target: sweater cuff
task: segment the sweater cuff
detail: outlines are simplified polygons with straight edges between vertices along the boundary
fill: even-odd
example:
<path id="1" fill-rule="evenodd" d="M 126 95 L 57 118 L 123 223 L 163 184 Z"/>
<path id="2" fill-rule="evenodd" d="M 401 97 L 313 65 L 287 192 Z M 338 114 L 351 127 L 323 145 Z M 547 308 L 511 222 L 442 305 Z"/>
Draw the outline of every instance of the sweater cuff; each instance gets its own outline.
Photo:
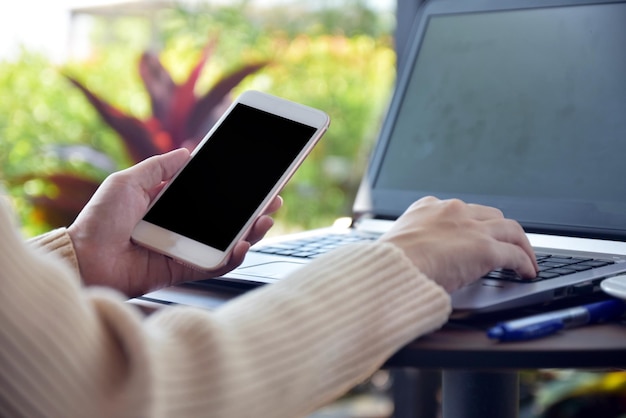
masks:
<path id="1" fill-rule="evenodd" d="M 28 243 L 40 249 L 49 254 L 52 254 L 63 260 L 79 275 L 80 275 L 78 260 L 70 237 L 66 228 L 58 228 L 39 236 L 29 239 Z"/>

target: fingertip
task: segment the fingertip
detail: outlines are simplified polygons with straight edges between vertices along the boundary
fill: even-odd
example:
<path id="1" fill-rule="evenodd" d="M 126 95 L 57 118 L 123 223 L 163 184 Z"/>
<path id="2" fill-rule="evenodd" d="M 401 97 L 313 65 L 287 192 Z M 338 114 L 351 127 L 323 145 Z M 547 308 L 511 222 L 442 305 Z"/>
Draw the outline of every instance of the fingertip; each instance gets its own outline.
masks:
<path id="1" fill-rule="evenodd" d="M 179 148 L 161 155 L 160 156 L 161 167 L 162 173 L 162 180 L 167 180 L 171 178 L 183 165 L 189 159 L 190 153 L 186 148 Z"/>
<path id="2" fill-rule="evenodd" d="M 272 217 L 267 215 L 263 215 L 259 220 L 260 223 L 261 221 L 261 226 L 265 231 L 269 230 L 273 226 L 275 222 L 273 218 Z"/>
<path id="3" fill-rule="evenodd" d="M 178 148 L 161 155 L 161 157 L 166 159 L 175 161 L 176 162 L 181 162 L 181 163 L 185 161 L 189 158 L 190 154 L 189 150 L 185 148 Z"/>
<path id="4" fill-rule="evenodd" d="M 268 207 L 265 212 L 265 214 L 273 213 L 275 212 L 282 207 L 283 203 L 283 198 L 279 195 L 277 195 L 272 201 Z"/>
<path id="5" fill-rule="evenodd" d="M 229 264 L 234 263 L 236 266 L 242 263 L 244 259 L 246 254 L 249 250 L 251 245 L 246 241 L 239 241 L 234 248 L 229 261 Z"/>
<path id="6" fill-rule="evenodd" d="M 168 153 L 174 154 L 178 154 L 182 155 L 189 156 L 191 152 L 186 148 L 182 147 L 180 148 L 178 148 L 171 151 Z"/>
<path id="7" fill-rule="evenodd" d="M 536 262 L 532 262 L 530 266 L 528 266 L 528 267 L 522 276 L 528 279 L 532 279 L 536 278 L 539 272 L 539 270 L 538 266 Z"/>
<path id="8" fill-rule="evenodd" d="M 235 255 L 244 256 L 245 254 L 249 249 L 251 245 L 250 243 L 244 240 L 242 240 L 237 243 L 233 251 L 234 256 Z"/>
<path id="9" fill-rule="evenodd" d="M 251 245 L 259 241 L 274 225 L 274 219 L 267 215 L 263 215 L 257 219 L 251 230 L 246 237 L 246 241 L 250 243 Z"/>

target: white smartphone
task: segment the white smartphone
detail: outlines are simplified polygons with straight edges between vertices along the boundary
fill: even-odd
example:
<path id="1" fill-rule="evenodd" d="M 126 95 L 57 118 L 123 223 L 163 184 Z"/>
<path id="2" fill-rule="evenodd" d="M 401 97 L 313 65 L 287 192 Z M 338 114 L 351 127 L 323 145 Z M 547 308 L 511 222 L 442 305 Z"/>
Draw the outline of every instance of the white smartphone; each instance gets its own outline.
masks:
<path id="1" fill-rule="evenodd" d="M 218 268 L 226 263 L 236 243 L 244 237 L 256 219 L 277 195 L 327 129 L 330 122 L 329 116 L 320 110 L 257 91 L 246 91 L 238 97 L 193 151 L 189 160 L 167 184 L 151 204 L 143 218 L 134 228 L 131 237 L 134 242 L 196 269 L 209 270 Z"/>

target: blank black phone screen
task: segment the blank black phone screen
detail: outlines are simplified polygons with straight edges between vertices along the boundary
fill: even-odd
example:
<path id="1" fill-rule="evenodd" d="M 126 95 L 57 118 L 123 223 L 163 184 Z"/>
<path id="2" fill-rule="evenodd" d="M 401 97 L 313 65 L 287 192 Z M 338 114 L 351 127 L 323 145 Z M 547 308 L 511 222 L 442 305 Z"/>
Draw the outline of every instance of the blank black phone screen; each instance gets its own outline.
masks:
<path id="1" fill-rule="evenodd" d="M 224 251 L 306 145 L 315 132 L 316 128 L 239 103 L 193 157 L 147 213 L 144 220 L 217 249 Z"/>

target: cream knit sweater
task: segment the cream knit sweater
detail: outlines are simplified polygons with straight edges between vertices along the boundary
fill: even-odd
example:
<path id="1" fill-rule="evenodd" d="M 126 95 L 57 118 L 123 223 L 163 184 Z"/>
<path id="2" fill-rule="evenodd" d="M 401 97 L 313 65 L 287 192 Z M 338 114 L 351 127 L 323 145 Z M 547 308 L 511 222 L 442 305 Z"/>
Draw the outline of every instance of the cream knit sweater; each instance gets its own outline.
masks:
<path id="1" fill-rule="evenodd" d="M 272 417 L 301 417 L 335 399 L 376 371 L 391 354 L 413 339 L 444 325 L 450 312 L 450 299 L 443 289 L 416 270 L 400 250 L 390 244 L 373 243 L 349 246 L 322 257 L 293 274 L 288 280 L 247 293 L 213 311 L 181 306 L 164 308 L 146 318 L 114 290 L 82 286 L 71 241 L 64 229 L 56 230 L 25 244 L 4 204 L 0 206 L 0 417 L 92 418 L 97 417 Z"/>

